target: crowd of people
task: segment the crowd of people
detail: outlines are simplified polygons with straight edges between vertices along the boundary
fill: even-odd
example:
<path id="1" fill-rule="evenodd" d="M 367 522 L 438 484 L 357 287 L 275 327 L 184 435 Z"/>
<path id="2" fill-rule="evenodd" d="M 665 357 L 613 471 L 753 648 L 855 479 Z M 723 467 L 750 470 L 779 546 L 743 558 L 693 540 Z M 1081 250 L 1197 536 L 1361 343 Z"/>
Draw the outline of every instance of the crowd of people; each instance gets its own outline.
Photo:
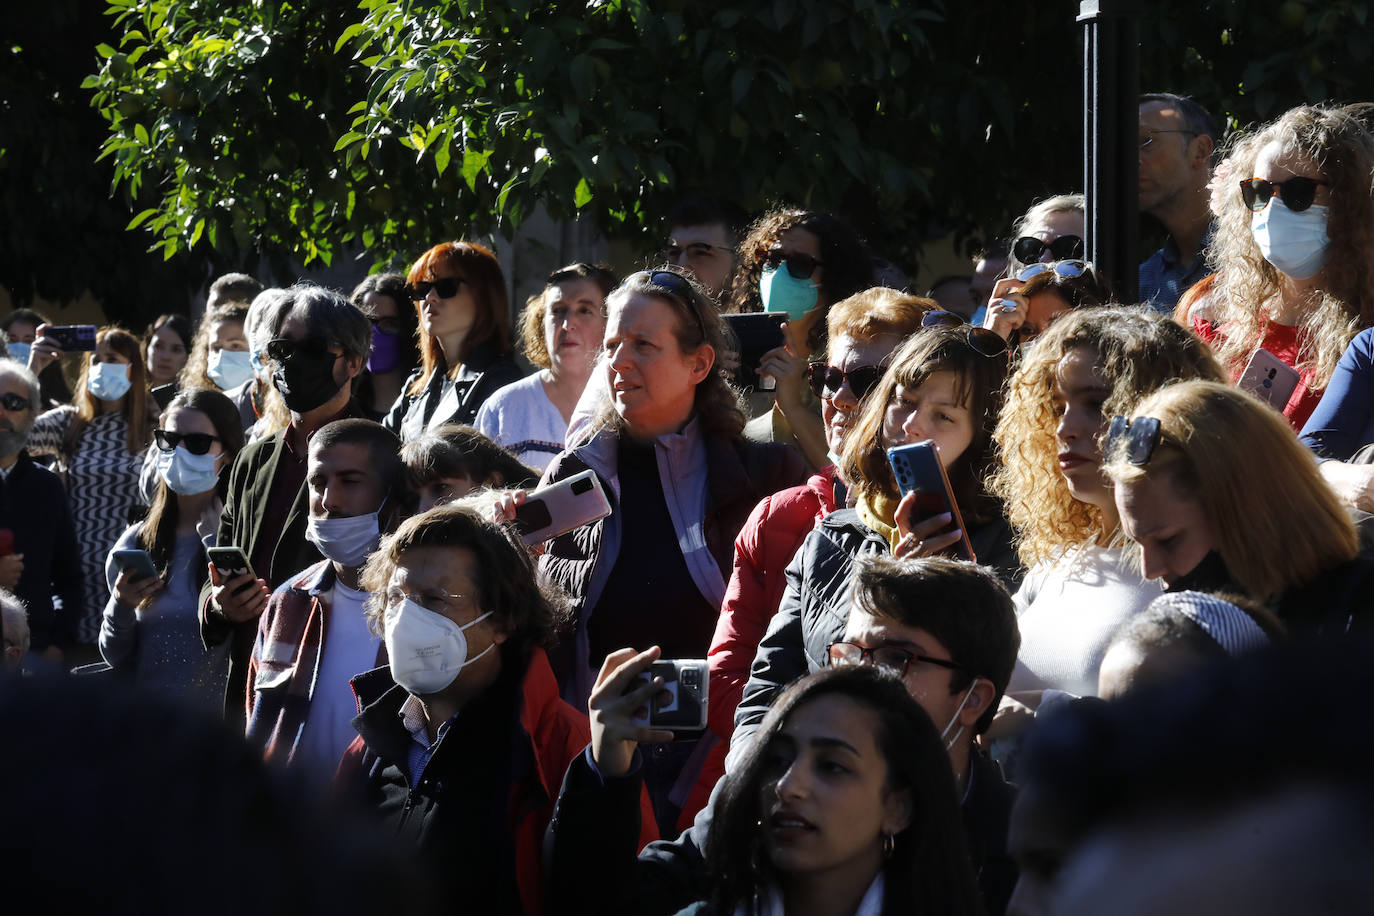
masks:
<path id="1" fill-rule="evenodd" d="M 92 772 L 123 783 L 146 823 L 186 833 L 178 882 L 144 893 L 164 867 L 131 861 L 103 877 L 116 909 L 184 899 L 215 848 L 251 887 L 256 846 L 274 862 L 262 890 L 303 909 L 503 913 L 892 914 L 1204 913 L 1361 912 L 1366 900 L 1373 785 L 1357 764 L 1374 584 L 1374 134 L 1368 106 L 1305 106 L 1227 139 L 1192 99 L 1161 92 L 1140 97 L 1139 202 L 1167 239 L 1140 267 L 1140 303 L 1121 302 L 1085 252 L 1082 194 L 1031 201 L 1004 241 L 920 295 L 837 215 L 782 206 L 751 220 L 729 203 L 693 197 L 668 216 L 661 254 L 628 276 L 585 262 L 556 269 L 514 320 L 498 258 L 472 240 L 435 244 L 406 272 L 369 275 L 348 295 L 310 283 L 271 289 L 240 273 L 215 281 L 202 319 L 163 314 L 142 335 L 103 326 L 82 353 L 42 315 L 21 308 L 0 323 L 0 605 L 4 642 L 0 727 L 15 747 L 0 769 L 39 800 Z M 39 830 L 32 858 L 99 858 L 97 843 Z M 344 865 L 368 888 L 355 897 L 320 889 L 319 870 Z M 81 733 L 86 760 L 38 743 L 41 730 Z M 900 456 L 930 454 L 932 478 L 912 486 Z M 153 753 L 187 766 L 163 783 Z M 1314 683 L 1329 701 L 1296 701 Z M 147 736 L 172 731 L 166 753 Z"/>

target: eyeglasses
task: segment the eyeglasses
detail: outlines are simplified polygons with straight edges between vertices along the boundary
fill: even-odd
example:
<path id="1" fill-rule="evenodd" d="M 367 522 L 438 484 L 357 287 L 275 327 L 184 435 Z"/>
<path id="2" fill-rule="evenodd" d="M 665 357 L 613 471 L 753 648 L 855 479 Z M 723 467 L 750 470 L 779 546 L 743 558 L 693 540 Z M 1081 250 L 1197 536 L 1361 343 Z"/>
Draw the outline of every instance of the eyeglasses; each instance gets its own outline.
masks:
<path id="1" fill-rule="evenodd" d="M 720 251 L 733 254 L 733 249 L 728 247 L 715 245 L 698 241 L 689 243 L 683 246 L 671 241 L 663 250 L 663 254 L 668 263 L 677 263 L 685 252 L 689 261 L 695 261 L 711 257 L 712 251 Z"/>
<path id="2" fill-rule="evenodd" d="M 1139 151 L 1145 152 L 1153 145 L 1156 135 L 1163 134 L 1183 134 L 1195 137 L 1201 135 L 1196 131 L 1176 129 L 1177 130 L 1154 130 L 1141 134 L 1139 138 L 1138 145 Z"/>
<path id="3" fill-rule="evenodd" d="M 807 367 L 807 378 L 810 388 L 817 397 L 826 400 L 834 399 L 847 380 L 855 398 L 861 400 L 868 395 L 880 380 L 885 370 L 880 366 L 863 366 L 846 371 L 816 361 Z"/>
<path id="4" fill-rule="evenodd" d="M 302 341 L 289 338 L 274 338 L 267 343 L 265 350 L 268 358 L 277 362 L 284 362 L 299 354 L 309 357 L 329 356 L 336 359 L 343 354 L 332 353 L 326 345 L 316 340 L 308 340 Z"/>
<path id="5" fill-rule="evenodd" d="M 188 452 L 194 455 L 204 455 L 208 453 L 211 447 L 212 443 L 222 441 L 219 436 L 203 433 L 179 433 L 163 429 L 155 429 L 153 435 L 159 449 L 165 452 L 173 451 L 178 445 L 184 445 Z"/>
<path id="6" fill-rule="evenodd" d="M 1307 210 L 1314 203 L 1317 185 L 1327 185 L 1327 181 L 1297 176 L 1280 182 L 1257 178 L 1249 178 L 1239 182 L 1243 201 L 1249 209 L 1256 212 L 1264 210 L 1275 195 L 1279 196 L 1286 207 L 1293 212 L 1301 212 Z"/>
<path id="7" fill-rule="evenodd" d="M 900 678 L 904 676 L 910 665 L 914 663 L 927 663 L 952 670 L 961 670 L 967 667 L 953 661 L 928 657 L 897 646 L 866 647 L 853 642 L 836 642 L 828 646 L 828 655 L 833 666 L 869 663 Z"/>
<path id="8" fill-rule="evenodd" d="M 777 270 L 781 265 L 786 264 L 789 274 L 796 279 L 808 279 L 813 275 L 817 267 L 822 266 L 823 262 L 807 254 L 795 252 L 788 253 L 780 249 L 772 249 L 765 253 L 762 260 L 764 269 L 771 271 Z"/>
<path id="9" fill-rule="evenodd" d="M 1080 277 L 1092 270 L 1093 266 L 1090 262 L 1082 260 L 1061 260 L 1057 261 L 1030 264 L 1016 274 L 1016 280 L 1023 282 L 1028 281 L 1039 275 L 1052 271 L 1057 277 L 1068 279 Z"/>
<path id="10" fill-rule="evenodd" d="M 962 317 L 954 313 L 941 310 L 933 310 L 922 316 L 922 328 L 959 329 L 966 329 L 966 340 L 970 348 L 980 355 L 987 357 L 996 357 L 1008 351 L 1008 343 L 1002 337 L 992 330 L 968 325 Z"/>
<path id="11" fill-rule="evenodd" d="M 1110 458 L 1117 448 L 1117 444 L 1124 436 L 1125 440 L 1125 458 L 1128 463 L 1137 467 L 1143 467 L 1148 464 L 1162 438 L 1162 430 L 1160 421 L 1152 417 L 1141 417 L 1131 420 L 1123 416 L 1116 416 L 1111 421 L 1106 438 L 1104 453 Z"/>
<path id="12" fill-rule="evenodd" d="M 13 412 L 19 412 L 29 410 L 31 406 L 30 400 L 16 394 L 9 393 L 0 396 L 0 404 L 6 411 Z"/>
<path id="13" fill-rule="evenodd" d="M 461 278 L 439 278 L 432 281 L 421 281 L 405 286 L 406 294 L 414 301 L 420 301 L 426 299 L 431 290 L 435 291 L 439 298 L 450 298 L 456 295 L 463 284 L 469 282 Z"/>
<path id="14" fill-rule="evenodd" d="M 1084 243 L 1082 238 L 1076 235 L 1063 235 L 1048 244 L 1030 236 L 1018 238 L 1013 246 L 1013 254 L 1017 261 L 1026 264 L 1039 261 L 1048 247 L 1053 260 L 1060 261 L 1082 258 L 1084 251 Z"/>
<path id="15" fill-rule="evenodd" d="M 398 586 L 390 586 L 383 593 L 385 609 L 392 610 L 408 599 L 413 601 L 423 607 L 436 613 L 442 613 L 449 601 L 461 601 L 465 596 L 446 592 L 439 590 L 430 590 L 414 595 L 408 593 Z"/>

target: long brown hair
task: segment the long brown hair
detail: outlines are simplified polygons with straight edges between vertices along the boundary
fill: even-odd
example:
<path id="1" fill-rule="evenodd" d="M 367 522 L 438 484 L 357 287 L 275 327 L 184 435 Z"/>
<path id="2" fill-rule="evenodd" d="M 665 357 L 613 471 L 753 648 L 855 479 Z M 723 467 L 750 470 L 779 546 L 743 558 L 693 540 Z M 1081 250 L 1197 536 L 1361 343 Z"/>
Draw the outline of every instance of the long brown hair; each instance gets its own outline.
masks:
<path id="1" fill-rule="evenodd" d="M 97 345 L 108 341 L 114 351 L 129 360 L 129 377 L 131 385 L 125 396 L 121 411 L 127 423 L 126 446 L 130 453 L 137 454 L 147 447 L 150 437 L 147 407 L 147 372 L 142 344 L 132 333 L 118 326 L 107 326 L 100 329 L 97 335 Z M 78 388 L 74 398 L 76 410 L 67 427 L 62 444 L 63 454 L 69 459 L 78 452 L 81 437 L 85 429 L 100 412 L 95 396 L 90 392 L 88 384 L 91 363 L 88 357 L 79 375 Z"/>
<path id="2" fill-rule="evenodd" d="M 427 332 L 422 321 L 419 325 L 419 346 L 422 371 L 407 393 L 420 394 L 436 370 L 446 372 L 455 371 L 463 359 L 476 347 L 489 341 L 495 341 L 502 354 L 512 352 L 508 297 L 503 274 L 497 257 L 485 246 L 466 241 L 440 243 L 425 252 L 411 268 L 406 278 L 408 284 L 434 280 L 439 269 L 446 269 L 471 285 L 476 312 L 473 324 L 453 365 L 449 365 L 438 341 Z M 413 306 L 418 317 L 423 306 L 422 302 L 414 302 Z"/>

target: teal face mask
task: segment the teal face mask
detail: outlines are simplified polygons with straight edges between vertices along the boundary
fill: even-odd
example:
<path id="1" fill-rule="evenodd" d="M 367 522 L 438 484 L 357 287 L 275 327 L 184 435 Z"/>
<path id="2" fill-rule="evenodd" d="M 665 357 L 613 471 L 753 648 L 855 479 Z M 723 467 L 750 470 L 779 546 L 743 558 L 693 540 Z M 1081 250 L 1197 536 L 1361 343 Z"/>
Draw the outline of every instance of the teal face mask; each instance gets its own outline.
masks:
<path id="1" fill-rule="evenodd" d="M 799 319 L 816 306 L 820 286 L 810 279 L 797 279 L 787 270 L 785 261 L 777 268 L 764 267 L 760 277 L 760 293 L 765 312 L 786 313 L 790 321 Z"/>

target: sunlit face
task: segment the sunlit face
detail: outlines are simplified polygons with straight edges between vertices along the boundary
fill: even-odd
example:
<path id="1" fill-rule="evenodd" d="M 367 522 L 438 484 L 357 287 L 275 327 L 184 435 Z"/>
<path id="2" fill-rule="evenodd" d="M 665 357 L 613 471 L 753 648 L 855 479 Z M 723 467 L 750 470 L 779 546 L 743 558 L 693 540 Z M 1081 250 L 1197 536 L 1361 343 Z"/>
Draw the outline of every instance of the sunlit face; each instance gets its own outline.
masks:
<path id="1" fill-rule="evenodd" d="M 436 289 L 431 289 L 420 305 L 420 324 L 431 337 L 442 339 L 455 336 L 464 336 L 471 330 L 476 318 L 477 306 L 472 284 L 459 272 L 445 265 L 438 265 L 428 279 L 432 281 L 451 278 L 460 280 L 459 286 L 454 295 L 446 298 L 440 297 Z"/>
<path id="2" fill-rule="evenodd" d="M 248 341 L 245 335 L 242 322 L 235 320 L 218 321 L 210 330 L 209 349 L 211 353 L 223 350 L 241 352 L 246 352 L 249 348 Z"/>
<path id="3" fill-rule="evenodd" d="M 600 351 L 607 321 L 604 300 L 600 288 L 590 279 L 578 278 L 552 285 L 545 292 L 544 339 L 555 376 L 571 373 L 585 377 Z"/>
<path id="4" fill-rule="evenodd" d="M 714 350 L 705 344 L 692 353 L 683 353 L 677 340 L 678 318 L 672 307 L 656 296 L 634 295 L 620 301 L 610 312 L 604 345 L 614 406 L 636 438 L 648 438 L 680 430 L 689 418 L 694 404 L 696 386 L 707 376 L 714 361 Z"/>
<path id="5" fill-rule="evenodd" d="M 1036 238 L 1047 245 L 1062 236 L 1072 235 L 1082 239 L 1086 235 L 1084 212 L 1077 209 L 1052 211 L 1028 222 L 1022 230 L 1022 235 Z M 1046 262 L 1055 259 L 1047 246 L 1041 256 L 1039 261 Z"/>
<path id="6" fill-rule="evenodd" d="M 309 511 L 312 518 L 347 518 L 370 514 L 379 510 L 385 496 L 385 487 L 374 468 L 375 463 L 371 451 L 365 444 L 343 442 L 327 447 L 310 449 L 307 467 L 307 486 L 309 490 Z"/>
<path id="7" fill-rule="evenodd" d="M 1275 139 L 1266 144 L 1259 152 L 1254 167 L 1254 177 L 1277 183 L 1295 177 L 1304 177 L 1320 181 L 1325 179 L 1322 172 L 1310 161 L 1296 154 L 1285 152 L 1282 141 Z M 1331 206 L 1331 188 L 1325 184 L 1317 184 L 1312 205 L 1321 206 Z M 1250 176 L 1237 176 L 1238 179 Z"/>
<path id="8" fill-rule="evenodd" d="M 1103 413 L 1105 403 L 1112 393 L 1110 386 L 1099 370 L 1096 352 L 1088 348 L 1074 348 L 1061 357 L 1056 370 L 1053 395 L 1055 408 L 1060 418 L 1055 431 L 1059 447 L 1058 466 L 1074 498 L 1086 503 L 1115 510 L 1112 493 L 1100 470 L 1101 442 L 1107 423 Z"/>
<path id="9" fill-rule="evenodd" d="M 467 495 L 480 486 L 472 478 L 464 476 L 438 478 L 419 486 L 416 491 L 418 499 L 417 514 L 422 513 L 438 505 L 443 505 Z"/>
<path id="10" fill-rule="evenodd" d="M 1200 500 L 1180 492 L 1169 474 L 1157 479 L 1147 477 L 1116 487 L 1115 499 L 1123 531 L 1140 545 L 1143 571 L 1146 578 L 1158 578 L 1170 585 L 1194 570 L 1212 550 L 1217 549 L 1217 542 Z"/>
<path id="11" fill-rule="evenodd" d="M 875 713 L 843 695 L 825 695 L 799 705 L 764 751 L 764 778 L 760 788 L 761 829 L 763 850 L 777 870 L 789 878 L 822 874 L 876 876 L 883 862 L 883 836 L 899 833 L 910 821 L 904 798 L 888 789 L 888 764 L 876 740 L 881 723 Z"/>
<path id="12" fill-rule="evenodd" d="M 959 376 L 952 371 L 940 370 L 931 373 L 921 385 L 910 389 L 898 384 L 884 416 L 882 432 L 884 446 L 889 447 L 934 439 L 943 466 L 947 469 L 961 456 L 973 440 L 974 420 L 967 406 L 959 397 Z"/>
<path id="13" fill-rule="evenodd" d="M 1056 319 L 1071 310 L 1071 303 L 1060 293 L 1052 287 L 1047 287 L 1027 298 L 1024 323 L 1017 329 L 1017 339 L 1024 343 L 1040 335 Z"/>
<path id="14" fill-rule="evenodd" d="M 1139 141 L 1150 140 L 1139 152 L 1138 199 L 1140 212 L 1150 213 L 1168 206 L 1195 190 L 1192 162 L 1199 138 L 1190 132 L 1182 113 L 1171 103 L 1163 101 L 1150 101 L 1139 106 Z"/>
<path id="15" fill-rule="evenodd" d="M 15 321 L 10 325 L 7 335 L 11 342 L 32 344 L 36 339 L 37 326 L 23 321 Z"/>
<path id="16" fill-rule="evenodd" d="M 729 284 L 734 266 L 734 248 L 728 227 L 719 223 L 672 227 L 668 246 L 680 252 L 676 258 L 670 261 L 671 265 L 691 273 L 712 295 L 719 297 Z"/>
<path id="17" fill-rule="evenodd" d="M 902 339 L 897 334 L 881 334 L 868 341 L 842 334 L 830 340 L 828 364 L 847 373 L 860 368 L 880 366 Z M 821 399 L 821 414 L 826 434 L 828 448 L 834 454 L 840 453 L 849 428 L 857 420 L 863 402 L 855 395 L 847 376 L 840 389 L 834 392 L 833 397 Z"/>
<path id="18" fill-rule="evenodd" d="M 164 415 L 161 422 L 161 428 L 180 435 L 201 434 L 218 437 L 218 433 L 208 415 L 200 410 L 187 407 L 170 408 Z M 216 456 L 215 473 L 221 473 L 231 460 L 231 456 L 224 452 L 222 441 L 217 438 L 211 444 L 208 453 Z"/>
<path id="19" fill-rule="evenodd" d="M 188 352 L 179 335 L 168 326 L 164 325 L 155 331 L 149 341 L 147 349 L 147 358 L 152 387 L 172 383 L 187 362 Z M 125 357 L 118 360 L 101 360 L 129 362 Z"/>

